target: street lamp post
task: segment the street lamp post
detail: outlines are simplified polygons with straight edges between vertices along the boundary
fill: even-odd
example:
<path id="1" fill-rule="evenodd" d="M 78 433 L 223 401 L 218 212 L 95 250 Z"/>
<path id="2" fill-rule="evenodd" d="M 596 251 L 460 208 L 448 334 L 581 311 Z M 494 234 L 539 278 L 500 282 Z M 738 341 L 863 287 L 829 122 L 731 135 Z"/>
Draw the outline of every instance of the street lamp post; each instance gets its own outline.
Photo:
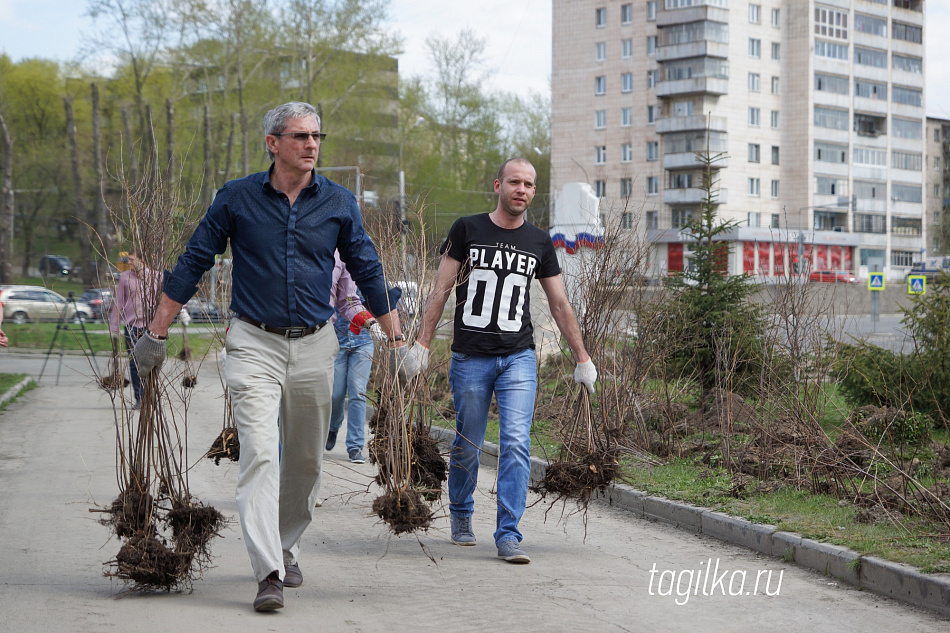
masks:
<path id="1" fill-rule="evenodd" d="M 425 121 L 424 117 L 418 116 L 413 124 L 404 135 L 400 143 L 398 156 L 399 166 L 398 180 L 399 188 L 400 222 L 400 233 L 403 275 L 407 275 L 406 252 L 406 236 L 405 238 L 406 214 L 405 175 L 403 168 L 403 152 L 405 143 L 413 129 Z"/>

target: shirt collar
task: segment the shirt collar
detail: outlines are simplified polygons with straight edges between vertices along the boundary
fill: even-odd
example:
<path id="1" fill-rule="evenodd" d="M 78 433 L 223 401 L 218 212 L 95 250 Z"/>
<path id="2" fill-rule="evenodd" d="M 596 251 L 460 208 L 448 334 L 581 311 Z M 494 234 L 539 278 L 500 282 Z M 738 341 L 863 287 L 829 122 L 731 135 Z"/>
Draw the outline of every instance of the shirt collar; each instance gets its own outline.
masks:
<path id="1" fill-rule="evenodd" d="M 270 188 L 272 190 L 276 191 L 276 190 L 271 183 L 271 174 L 275 164 L 273 162 L 270 167 L 264 172 L 262 187 L 264 189 Z M 311 182 L 304 189 L 316 188 L 319 189 L 317 185 L 318 179 L 315 168 L 311 173 Z"/>

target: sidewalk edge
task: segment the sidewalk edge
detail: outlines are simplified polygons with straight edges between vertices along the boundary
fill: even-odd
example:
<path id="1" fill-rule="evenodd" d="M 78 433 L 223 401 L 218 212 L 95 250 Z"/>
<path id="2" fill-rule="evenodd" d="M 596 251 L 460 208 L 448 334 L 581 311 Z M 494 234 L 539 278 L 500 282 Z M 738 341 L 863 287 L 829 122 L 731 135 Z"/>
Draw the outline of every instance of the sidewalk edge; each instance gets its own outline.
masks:
<path id="1" fill-rule="evenodd" d="M 0 407 L 1 407 L 16 397 L 29 385 L 34 382 L 33 377 L 27 377 L 12 387 L 6 392 L 0 396 Z"/>

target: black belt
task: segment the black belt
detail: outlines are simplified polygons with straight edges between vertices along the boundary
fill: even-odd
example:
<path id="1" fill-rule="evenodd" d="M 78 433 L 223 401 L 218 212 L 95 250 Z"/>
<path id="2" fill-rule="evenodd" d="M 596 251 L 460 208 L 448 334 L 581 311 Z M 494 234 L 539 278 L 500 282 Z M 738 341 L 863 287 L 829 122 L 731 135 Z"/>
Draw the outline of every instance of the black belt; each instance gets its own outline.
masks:
<path id="1" fill-rule="evenodd" d="M 238 319 L 261 329 L 266 332 L 276 334 L 287 339 L 297 339 L 314 333 L 318 331 L 327 324 L 327 320 L 312 327 L 279 327 L 269 326 L 262 322 L 243 315 L 237 315 Z"/>

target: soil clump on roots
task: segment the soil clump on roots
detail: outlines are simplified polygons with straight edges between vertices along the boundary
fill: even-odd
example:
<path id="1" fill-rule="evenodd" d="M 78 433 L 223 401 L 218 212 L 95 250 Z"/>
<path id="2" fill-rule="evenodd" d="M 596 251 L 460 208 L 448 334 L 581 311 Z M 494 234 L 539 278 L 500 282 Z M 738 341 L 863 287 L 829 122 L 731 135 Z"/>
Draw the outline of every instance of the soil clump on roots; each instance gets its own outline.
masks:
<path id="1" fill-rule="evenodd" d="M 171 550 L 153 536 L 138 535 L 131 538 L 122 546 L 115 561 L 116 569 L 109 575 L 136 583 L 141 588 L 160 588 L 171 590 L 187 578 L 192 556 L 187 553 L 179 553 Z"/>
<path id="2" fill-rule="evenodd" d="M 374 513 L 387 523 L 396 535 L 412 532 L 419 529 L 427 530 L 431 524 L 433 515 L 421 492 L 416 490 L 390 490 L 375 499 L 372 506 Z"/>
<path id="3" fill-rule="evenodd" d="M 213 507 L 199 504 L 189 506 L 181 505 L 177 506 L 167 513 L 165 520 L 172 530 L 174 540 L 178 551 L 192 552 L 204 560 L 210 560 L 210 551 L 208 547 L 212 538 L 219 535 L 222 528 L 226 525 L 227 521 L 223 514 Z"/>
<path id="4" fill-rule="evenodd" d="M 447 466 L 439 450 L 438 444 L 429 434 L 417 433 L 412 437 L 413 448 L 410 480 L 413 485 L 423 489 L 423 494 L 426 500 L 434 501 L 440 498 L 443 484 L 447 478 Z"/>
<path id="5" fill-rule="evenodd" d="M 576 498 L 582 501 L 587 501 L 596 490 L 605 488 L 612 482 L 619 472 L 619 464 L 615 450 L 598 450 L 587 454 L 576 461 L 555 461 L 549 465 L 542 480 L 531 489 L 543 496 L 551 494 L 559 498 L 566 497 Z"/>
<path id="6" fill-rule="evenodd" d="M 130 537 L 138 533 L 151 531 L 154 526 L 152 518 L 154 500 L 149 493 L 131 489 L 121 492 L 106 512 L 111 516 L 100 521 L 104 525 L 111 526 L 119 538 Z"/>
<path id="7" fill-rule="evenodd" d="M 240 453 L 240 445 L 238 437 L 237 429 L 233 427 L 225 427 L 214 441 L 211 447 L 207 453 L 206 457 L 215 461 L 215 465 L 220 465 L 221 458 L 226 458 L 232 461 L 239 461 Z"/>

